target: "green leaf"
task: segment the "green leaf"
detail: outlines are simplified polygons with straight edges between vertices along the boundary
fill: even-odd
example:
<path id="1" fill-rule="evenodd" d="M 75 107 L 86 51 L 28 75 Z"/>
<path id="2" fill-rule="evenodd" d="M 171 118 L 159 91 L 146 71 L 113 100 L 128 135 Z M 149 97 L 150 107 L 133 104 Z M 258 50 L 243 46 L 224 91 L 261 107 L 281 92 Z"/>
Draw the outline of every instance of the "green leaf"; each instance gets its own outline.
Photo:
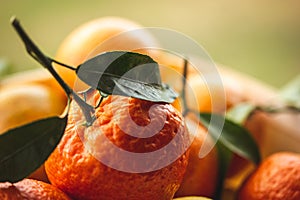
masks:
<path id="1" fill-rule="evenodd" d="M 100 54 L 78 66 L 76 72 L 78 77 L 83 81 L 95 89 L 99 89 L 103 92 L 109 94 L 113 92 L 114 82 L 110 78 L 112 77 L 117 78 L 121 78 L 143 83 L 150 83 L 154 84 L 159 85 L 161 84 L 160 75 L 158 65 L 153 59 L 146 55 L 141 54 L 137 53 L 120 51 L 113 51 L 111 52 L 107 52 Z"/>
<path id="2" fill-rule="evenodd" d="M 281 96 L 289 106 L 294 106 L 295 108 L 300 109 L 300 75 L 298 75 L 298 76 L 285 86 L 282 88 L 281 93 L 280 91 Z"/>
<path id="3" fill-rule="evenodd" d="M 144 84 L 126 79 L 116 79 L 112 77 L 111 80 L 113 80 L 115 84 L 115 87 L 113 92 L 116 96 L 117 95 L 129 96 L 137 98 L 154 102 L 165 102 L 172 103 L 176 98 L 178 96 L 176 92 L 175 92 L 165 84 L 159 85 L 153 85 L 144 83 Z"/>
<path id="4" fill-rule="evenodd" d="M 226 113 L 226 117 L 232 121 L 236 123 L 241 125 L 245 123 L 245 122 L 248 118 L 257 108 L 255 105 L 245 102 L 238 104 L 232 108 Z"/>
<path id="5" fill-rule="evenodd" d="M 78 77 L 87 84 L 91 86 L 92 88 L 97 89 L 106 94 L 113 94 L 127 96 L 157 102 L 165 102 L 172 103 L 178 95 L 169 87 L 161 83 L 161 81 L 158 64 L 149 56 L 132 52 L 115 51 L 111 52 L 107 52 L 99 55 L 87 61 L 79 66 L 76 71 Z"/>
<path id="6" fill-rule="evenodd" d="M 55 148 L 59 142 L 64 132 L 67 122 L 67 114 L 63 117 L 52 117 L 35 121 L 29 124 L 24 125 L 8 131 L 1 135 L 0 136 L 0 182 L 8 181 L 13 183 L 21 180 L 31 174 L 35 170 L 43 164 L 51 153 Z"/>
<path id="7" fill-rule="evenodd" d="M 218 181 L 215 195 L 214 199 L 219 200 L 221 199 L 224 186 L 224 182 L 226 175 L 233 153 L 235 153 L 251 161 L 257 165 L 261 159 L 258 147 L 254 140 L 250 134 L 245 128 L 222 115 L 209 113 L 200 113 L 199 118 L 201 122 L 208 130 L 211 135 L 216 141 L 216 146 L 218 151 L 219 159 L 219 170 Z M 237 114 L 234 120 L 241 122 L 245 120 L 250 112 L 256 107 L 245 104 L 231 113 L 232 117 L 234 117 L 233 114 Z"/>
<path id="8" fill-rule="evenodd" d="M 243 127 L 233 122 L 226 118 L 222 115 L 209 113 L 199 113 L 200 120 L 203 124 L 208 130 L 212 137 L 223 145 L 227 148 L 232 152 L 237 154 L 257 164 L 259 163 L 261 159 L 257 144 L 256 143 L 253 138 L 247 130 Z M 222 129 L 221 133 L 219 132 L 220 128 Z"/>

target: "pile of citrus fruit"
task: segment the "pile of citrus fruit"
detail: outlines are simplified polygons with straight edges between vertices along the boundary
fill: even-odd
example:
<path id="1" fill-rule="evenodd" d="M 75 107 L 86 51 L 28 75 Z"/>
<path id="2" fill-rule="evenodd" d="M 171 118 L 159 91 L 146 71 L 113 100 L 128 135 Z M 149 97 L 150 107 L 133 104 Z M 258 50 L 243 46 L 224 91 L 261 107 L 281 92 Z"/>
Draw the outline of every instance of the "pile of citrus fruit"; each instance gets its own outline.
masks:
<path id="1" fill-rule="evenodd" d="M 84 119 L 81 109 L 75 102 L 71 103 L 67 127 L 59 144 L 44 164 L 27 178 L 17 183 L 0 183 L 0 199 L 73 199 L 80 200 L 99 199 L 110 200 L 125 199 L 168 200 L 173 199 L 190 200 L 195 199 L 203 200 L 215 197 L 218 182 L 219 159 L 217 149 L 213 147 L 208 154 L 200 158 L 199 153 L 204 142 L 213 143 L 205 128 L 190 115 L 183 117 L 180 103 L 176 100 L 173 104 L 152 102 L 129 97 L 109 96 L 103 100 L 96 110 L 96 119 L 92 127 L 79 125 Z M 225 189 L 233 191 L 234 195 L 224 193 L 223 199 L 257 200 L 264 199 L 300 199 L 300 154 L 289 152 L 283 152 L 265 156 L 257 168 L 246 160 L 236 155 L 233 156 L 225 182 Z M 0 81 L 0 132 L 2 133 L 9 129 L 38 119 L 61 114 L 67 103 L 67 99 L 63 91 L 50 74 L 42 68 L 12 75 Z M 105 43 L 106 40 L 120 33 L 140 28 L 141 26 L 129 20 L 113 17 L 107 17 L 94 20 L 80 26 L 67 37 L 58 49 L 55 59 L 71 66 L 77 66 L 98 53 L 114 50 L 130 50 L 154 45 L 155 39 L 147 32 L 139 36 L 129 34 L 113 43 Z M 216 112 L 221 113 L 241 102 L 248 101 L 255 103 L 262 103 L 275 93 L 264 85 L 243 75 L 220 68 L 226 96 L 226 109 L 221 107 Z M 116 146 L 124 151 L 139 154 L 157 151 L 170 144 L 177 134 L 180 138 L 180 143 L 173 144 L 172 152 L 161 152 L 160 157 L 148 163 L 140 163 L 135 160 L 124 160 L 111 145 Z M 207 89 L 205 83 L 199 80 L 195 72 L 191 71 L 188 78 L 192 82 L 191 87 L 194 91 L 198 91 L 196 97 L 199 103 L 197 109 L 207 112 L 211 112 L 211 104 L 210 93 Z M 253 117 L 244 125 L 253 135 L 262 152 L 264 149 L 262 116 Z M 175 59 L 143 49 L 136 50 L 149 55 L 178 73 L 183 73 L 182 63 Z M 137 137 L 125 133 L 136 132 L 131 121 L 140 126 L 146 126 L 154 122 L 154 127 L 163 122 L 164 126 L 154 135 L 150 137 Z M 56 70 L 68 85 L 81 89 L 87 86 L 77 81 L 75 73 L 64 68 L 56 66 Z M 152 166 L 155 170 L 143 172 L 125 171 L 116 169 L 109 164 L 100 162 L 99 158 L 110 158 L 121 168 L 125 168 L 129 164 L 138 168 L 139 165 Z M 92 92 L 87 95 L 86 100 L 95 104 L 99 101 L 99 93 Z M 170 153 L 181 155 L 166 166 L 158 167 L 162 162 L 168 159 Z M 162 70 L 162 81 L 175 79 L 171 73 L 166 73 Z M 216 92 L 224 88 L 216 88 Z"/>

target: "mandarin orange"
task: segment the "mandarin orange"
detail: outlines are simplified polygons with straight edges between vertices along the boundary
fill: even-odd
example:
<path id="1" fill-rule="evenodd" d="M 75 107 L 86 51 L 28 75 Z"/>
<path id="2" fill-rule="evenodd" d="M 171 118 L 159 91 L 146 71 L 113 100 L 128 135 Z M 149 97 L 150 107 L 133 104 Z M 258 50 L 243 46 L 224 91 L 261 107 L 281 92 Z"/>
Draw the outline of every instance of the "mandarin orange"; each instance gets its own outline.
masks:
<path id="1" fill-rule="evenodd" d="M 176 197 L 193 196 L 193 195 L 198 196 L 213 197 L 215 193 L 217 182 L 218 176 L 218 157 L 217 153 L 216 148 L 212 148 L 204 157 L 200 158 L 199 154 L 206 141 L 207 145 L 213 145 L 211 138 L 205 138 L 210 137 L 207 133 L 206 129 L 188 117 L 186 118 L 186 122 L 189 132 L 194 135 L 195 138 L 190 147 L 190 151 L 187 170 L 184 176 L 183 181 L 175 195 Z"/>
<path id="2" fill-rule="evenodd" d="M 40 119 L 61 114 L 65 107 L 66 101 L 64 96 L 57 94 L 53 88 L 46 86 L 46 84 L 33 83 L 29 83 L 19 84 L 15 84 L 3 86 L 0 90 L 0 134 L 12 128 L 26 124 L 34 121 Z M 48 180 L 43 165 L 32 173 L 28 177 L 35 179 L 47 182 Z"/>
<path id="3" fill-rule="evenodd" d="M 8 182 L 2 183 L 0 183 L 0 199 L 3 200 L 57 200 L 71 200 L 67 195 L 54 186 L 43 182 L 31 179 L 25 179 L 23 180 L 13 184 Z"/>
<path id="4" fill-rule="evenodd" d="M 190 138 L 185 127 L 183 119 L 181 115 L 172 105 L 164 103 L 156 103 L 127 97 L 117 96 L 109 96 L 103 100 L 100 106 L 96 110 L 96 120 L 91 128 L 85 126 L 80 122 L 84 121 L 81 111 L 75 102 L 72 103 L 67 127 L 64 135 L 58 146 L 45 163 L 47 174 L 51 183 L 59 188 L 75 199 L 149 199 L 164 200 L 171 199 L 178 188 L 183 178 L 186 168 L 188 160 L 188 149 Z M 97 102 L 100 98 L 98 94 L 88 95 L 88 102 Z M 155 135 L 151 135 L 154 131 Z"/>
<path id="5" fill-rule="evenodd" d="M 57 96 L 61 96 L 64 100 L 65 105 L 67 101 L 67 99 L 65 93 L 54 77 L 45 68 L 35 68 L 37 69 L 32 69 L 24 71 L 17 72 L 3 77 L 0 81 L 0 89 L 17 85 L 17 86 L 30 84 L 46 86 L 47 87 L 56 93 Z"/>
<path id="6" fill-rule="evenodd" d="M 50 88 L 44 85 L 34 84 L 21 84 L 19 85 L 7 86 L 0 89 L 0 113 L 1 111 L 0 120 L 0 134 L 5 131 L 12 128 L 34 121 L 35 120 L 51 116 L 60 115 L 63 111 L 65 107 L 65 97 L 58 95 Z"/>
<path id="7" fill-rule="evenodd" d="M 260 165 L 250 176 L 245 182 L 241 188 L 238 195 L 238 199 L 243 200 L 263 200 L 267 199 L 278 200 L 286 199 L 291 200 L 300 200 L 300 155 L 296 153 L 288 152 L 280 152 L 271 155 L 264 160 Z"/>
<path id="8" fill-rule="evenodd" d="M 88 59 L 102 52 L 117 50 L 121 50 L 134 51 L 132 50 L 144 49 L 156 43 L 154 38 L 146 31 L 140 30 L 141 26 L 138 24 L 130 20 L 118 17 L 104 17 L 102 18 L 98 18 L 87 22 L 79 26 L 70 33 L 62 42 L 57 51 L 55 58 L 61 62 L 76 67 Z M 74 85 L 76 78 L 75 73 L 62 67 L 56 67 L 58 72 L 71 87 Z M 141 51 L 145 54 L 145 50 Z M 80 83 L 78 88 L 81 88 Z M 133 31 L 139 29 L 139 31 Z M 121 33 L 125 34 L 120 35 Z"/>

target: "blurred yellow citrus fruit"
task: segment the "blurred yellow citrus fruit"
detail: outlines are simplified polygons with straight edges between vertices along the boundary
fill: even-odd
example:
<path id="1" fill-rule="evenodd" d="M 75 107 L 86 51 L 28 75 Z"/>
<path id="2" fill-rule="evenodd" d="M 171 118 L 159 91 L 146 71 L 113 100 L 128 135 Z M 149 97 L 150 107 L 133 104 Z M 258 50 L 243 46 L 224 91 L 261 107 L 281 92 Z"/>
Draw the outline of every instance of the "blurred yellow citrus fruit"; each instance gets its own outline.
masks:
<path id="1" fill-rule="evenodd" d="M 206 112 L 223 113 L 227 109 L 236 104 L 244 100 L 241 94 L 245 93 L 244 92 L 237 82 L 233 78 L 225 76 L 211 73 L 211 70 L 203 71 L 199 71 L 193 66 L 189 63 L 188 65 L 187 78 L 186 82 L 187 84 L 186 90 L 187 104 L 191 109 L 197 110 L 202 112 Z M 184 61 L 181 57 L 174 55 L 163 53 L 153 55 L 154 59 L 160 64 L 160 69 L 162 80 L 170 85 L 177 91 L 182 91 L 182 81 L 183 77 Z M 220 81 L 216 81 L 216 77 L 220 79 Z"/>
<path id="2" fill-rule="evenodd" d="M 66 101 L 65 96 L 58 94 L 52 87 L 48 87 L 42 84 L 17 84 L 13 85 L 13 83 L 11 86 L 1 87 L 0 92 L 0 134 L 12 128 L 32 122 L 32 121 L 51 116 L 59 115 L 64 111 Z M 46 181 L 48 180 L 43 165 L 28 177 L 35 179 Z"/>
<path id="3" fill-rule="evenodd" d="M 129 20 L 117 17 L 102 17 L 85 23 L 73 30 L 65 39 L 57 50 L 56 60 L 71 66 L 76 67 L 88 59 L 102 52 L 116 50 L 133 50 L 151 46 L 156 42 L 147 31 L 132 32 L 128 32 L 125 34 L 118 37 L 117 35 L 124 32 L 141 28 L 139 24 Z M 72 88 L 76 78 L 75 73 L 67 69 L 60 66 L 55 67 L 58 72 Z M 145 53 L 144 49 L 139 51 L 141 51 Z"/>
<path id="4" fill-rule="evenodd" d="M 5 87 L 0 90 L 0 132 L 3 132 L 11 128 L 25 124 L 38 119 L 56 115 L 60 115 L 63 111 L 65 107 L 65 99 L 59 95 L 49 87 L 43 85 L 31 84 L 25 84 L 23 85 L 19 85 L 9 86 Z"/>
<path id="5" fill-rule="evenodd" d="M 60 96 L 65 99 L 65 103 L 66 101 L 66 97 L 65 93 L 61 87 L 52 75 L 44 68 L 36 68 L 38 69 L 34 69 L 13 73 L 15 74 L 11 74 L 4 77 L 0 80 L 0 90 L 7 87 L 8 86 L 22 85 L 29 84 L 33 84 L 46 86 L 48 87 Z"/>

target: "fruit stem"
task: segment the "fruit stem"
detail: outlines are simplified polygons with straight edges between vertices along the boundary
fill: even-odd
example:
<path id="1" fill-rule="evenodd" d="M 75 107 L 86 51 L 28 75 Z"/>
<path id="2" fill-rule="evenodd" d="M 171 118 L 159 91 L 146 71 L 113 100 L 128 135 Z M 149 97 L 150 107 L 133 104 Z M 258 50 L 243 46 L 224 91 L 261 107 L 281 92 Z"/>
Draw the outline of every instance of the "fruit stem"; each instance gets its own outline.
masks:
<path id="1" fill-rule="evenodd" d="M 61 78 L 56 72 L 53 68 L 51 62 L 52 64 L 52 60 L 43 54 L 33 42 L 29 37 L 21 26 L 19 21 L 15 18 L 12 18 L 12 24 L 16 31 L 17 32 L 24 43 L 27 51 L 30 55 L 50 72 L 59 83 L 62 87 L 68 96 L 72 94 L 72 90 Z"/>
<path id="2" fill-rule="evenodd" d="M 182 90 L 181 95 L 183 102 L 183 110 L 182 115 L 185 117 L 189 112 L 190 111 L 187 104 L 186 97 L 186 84 L 188 72 L 188 61 L 185 57 L 184 60 L 183 74 L 182 83 Z"/>
<path id="3" fill-rule="evenodd" d="M 52 65 L 52 61 L 58 64 L 61 64 L 66 67 L 73 69 L 73 68 L 52 59 L 44 55 L 28 36 L 20 24 L 19 20 L 17 20 L 14 16 L 11 20 L 11 22 L 13 26 L 25 45 L 27 52 L 37 61 L 48 70 L 57 81 L 64 90 L 67 96 L 69 97 L 72 95 L 74 100 L 76 101 L 82 110 L 86 119 L 88 125 L 92 124 L 94 120 L 92 116 L 94 112 L 94 108 L 81 99 L 65 82 L 58 74 L 55 70 Z"/>

